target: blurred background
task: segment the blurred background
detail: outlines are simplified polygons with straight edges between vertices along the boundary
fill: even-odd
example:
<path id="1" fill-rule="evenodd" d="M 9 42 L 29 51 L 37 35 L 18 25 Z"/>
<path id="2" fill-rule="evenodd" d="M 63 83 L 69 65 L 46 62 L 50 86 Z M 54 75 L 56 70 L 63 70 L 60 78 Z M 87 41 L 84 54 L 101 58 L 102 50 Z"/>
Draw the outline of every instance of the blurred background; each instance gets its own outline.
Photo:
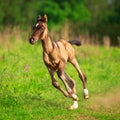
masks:
<path id="1" fill-rule="evenodd" d="M 33 25 L 36 21 L 36 17 L 40 14 L 42 15 L 46 13 L 48 17 L 48 26 L 51 33 L 53 39 L 58 40 L 60 36 L 61 37 L 67 39 L 80 39 L 85 43 L 96 45 L 104 45 L 108 47 L 113 46 L 120 46 L 120 0 L 66 0 L 63 1 L 59 0 L 8 0 L 0 0 L 0 43 L 2 42 L 6 42 L 13 41 L 22 37 L 27 40 L 30 33 L 31 33 L 31 29 Z"/>

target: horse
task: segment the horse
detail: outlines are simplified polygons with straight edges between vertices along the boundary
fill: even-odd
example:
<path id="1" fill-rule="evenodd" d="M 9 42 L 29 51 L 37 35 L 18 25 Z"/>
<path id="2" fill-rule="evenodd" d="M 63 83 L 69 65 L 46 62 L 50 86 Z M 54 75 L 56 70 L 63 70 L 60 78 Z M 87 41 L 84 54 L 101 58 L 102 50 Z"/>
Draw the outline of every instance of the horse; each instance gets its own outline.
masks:
<path id="1" fill-rule="evenodd" d="M 29 39 L 30 44 L 34 44 L 39 40 L 41 40 L 41 42 L 43 50 L 43 60 L 47 68 L 52 80 L 52 85 L 57 89 L 62 92 L 64 96 L 71 98 L 72 98 L 73 102 L 73 103 L 69 108 L 70 110 L 77 109 L 78 107 L 78 97 L 76 94 L 76 86 L 75 82 L 65 71 L 66 63 L 68 62 L 72 64 L 76 69 L 81 80 L 83 84 L 83 89 L 84 97 L 86 100 L 89 96 L 88 95 L 88 90 L 86 87 L 86 77 L 81 70 L 77 61 L 75 57 L 75 51 L 72 45 L 75 45 L 80 46 L 81 44 L 81 42 L 77 40 L 73 40 L 67 41 L 63 39 L 61 39 L 58 41 L 52 41 L 48 30 L 47 23 L 47 16 L 46 14 L 42 15 L 44 16 L 38 15 L 37 20 L 34 26 L 33 27 L 33 32 L 30 38 Z M 56 72 L 58 76 L 62 81 L 65 86 L 66 91 L 61 87 L 55 77 L 55 74 Z"/>

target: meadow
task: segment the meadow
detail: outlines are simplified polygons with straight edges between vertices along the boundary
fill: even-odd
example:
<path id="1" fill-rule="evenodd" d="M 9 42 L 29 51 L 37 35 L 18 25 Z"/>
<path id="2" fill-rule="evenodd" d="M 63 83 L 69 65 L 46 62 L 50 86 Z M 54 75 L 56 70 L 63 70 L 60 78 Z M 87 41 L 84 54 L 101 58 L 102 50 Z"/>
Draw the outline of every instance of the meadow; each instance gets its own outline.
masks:
<path id="1" fill-rule="evenodd" d="M 19 37 L 15 39 L 13 36 L 10 41 L 8 37 L 8 42 L 0 41 L 0 120 L 120 120 L 120 48 L 111 47 L 109 48 L 102 46 L 87 45 L 85 44 L 79 47 L 74 47 L 76 51 L 76 56 L 82 71 L 86 74 L 87 78 L 87 86 L 89 90 L 89 95 L 90 95 L 88 100 L 84 100 L 83 95 L 82 83 L 79 79 L 77 72 L 71 64 L 67 63 L 66 72 L 76 81 L 77 93 L 79 100 L 79 108 L 72 111 L 65 109 L 72 104 L 72 100 L 64 97 L 61 93 L 52 86 L 50 77 L 46 68 L 43 62 L 42 55 L 42 47 L 40 42 L 34 45 L 35 46 L 30 45 L 27 39 L 19 38 Z M 62 82 L 58 80 L 63 87 Z"/>

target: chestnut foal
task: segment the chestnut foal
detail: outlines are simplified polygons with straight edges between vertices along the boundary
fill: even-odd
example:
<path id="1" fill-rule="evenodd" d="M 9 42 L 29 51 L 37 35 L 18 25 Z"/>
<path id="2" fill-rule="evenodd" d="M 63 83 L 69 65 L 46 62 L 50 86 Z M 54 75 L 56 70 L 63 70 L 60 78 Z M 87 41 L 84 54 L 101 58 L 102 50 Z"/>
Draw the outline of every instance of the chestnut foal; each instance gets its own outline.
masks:
<path id="1" fill-rule="evenodd" d="M 54 42 L 56 41 L 51 41 L 51 39 L 48 32 L 47 23 L 47 16 L 46 13 L 43 17 L 39 16 L 37 17 L 37 21 L 33 28 L 33 32 L 29 40 L 31 44 L 33 44 L 40 39 L 41 39 L 43 50 L 43 59 L 46 66 L 50 74 L 52 81 L 52 85 L 64 94 L 64 96 L 68 97 L 73 99 L 73 105 L 68 108 L 71 109 L 77 109 L 78 107 L 78 98 L 76 94 L 75 82 L 66 74 L 64 70 L 65 70 L 66 63 L 67 61 L 71 63 L 76 69 L 78 72 L 79 76 L 82 81 L 83 85 L 84 98 L 88 99 L 88 91 L 86 87 L 86 78 L 85 76 L 80 69 L 77 61 L 76 61 L 74 49 L 71 44 L 80 45 L 80 41 L 75 40 L 69 41 L 68 42 L 63 39 L 59 40 L 61 41 Z M 55 77 L 55 72 L 57 72 L 58 77 L 61 79 L 65 86 L 66 90 L 66 91 L 62 88 L 61 87 L 57 81 Z"/>

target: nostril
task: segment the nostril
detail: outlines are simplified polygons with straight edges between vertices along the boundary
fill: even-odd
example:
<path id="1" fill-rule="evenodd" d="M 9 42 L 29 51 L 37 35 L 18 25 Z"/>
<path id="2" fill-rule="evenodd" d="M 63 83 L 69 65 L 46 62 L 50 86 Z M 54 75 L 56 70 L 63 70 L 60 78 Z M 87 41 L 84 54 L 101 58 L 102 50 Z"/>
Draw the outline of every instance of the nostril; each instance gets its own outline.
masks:
<path id="1" fill-rule="evenodd" d="M 30 38 L 29 41 L 32 45 L 34 42 L 34 38 Z"/>
<path id="2" fill-rule="evenodd" d="M 34 38 L 32 38 L 31 40 L 33 43 L 34 39 Z"/>

